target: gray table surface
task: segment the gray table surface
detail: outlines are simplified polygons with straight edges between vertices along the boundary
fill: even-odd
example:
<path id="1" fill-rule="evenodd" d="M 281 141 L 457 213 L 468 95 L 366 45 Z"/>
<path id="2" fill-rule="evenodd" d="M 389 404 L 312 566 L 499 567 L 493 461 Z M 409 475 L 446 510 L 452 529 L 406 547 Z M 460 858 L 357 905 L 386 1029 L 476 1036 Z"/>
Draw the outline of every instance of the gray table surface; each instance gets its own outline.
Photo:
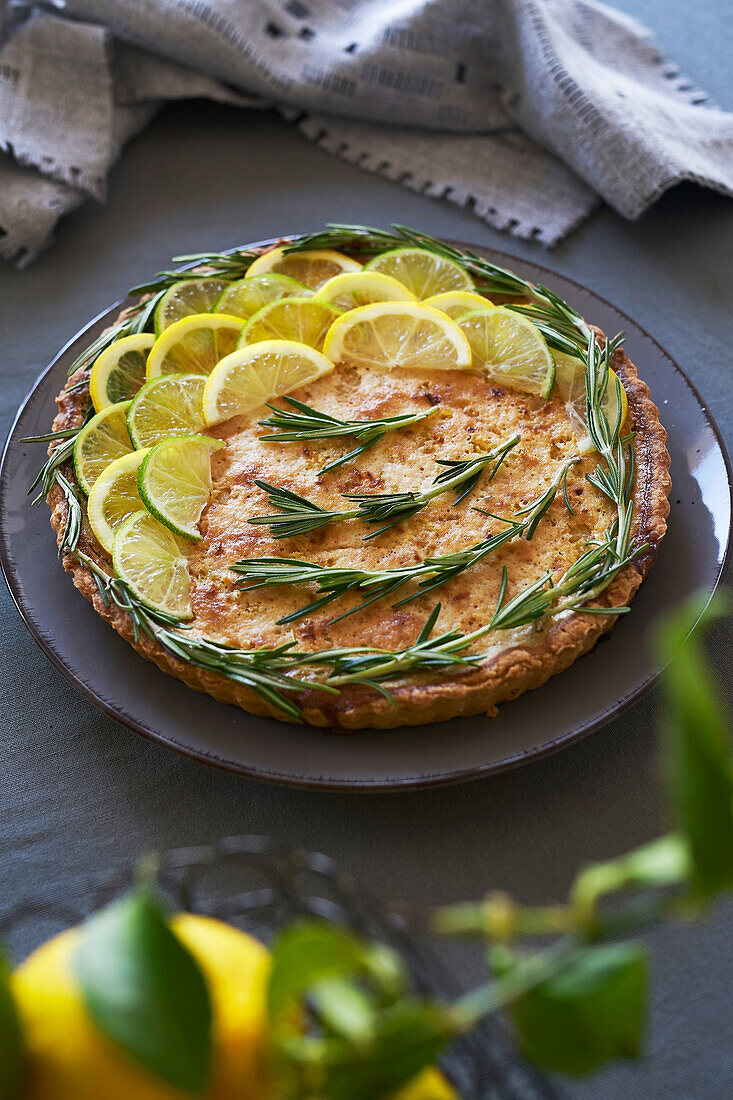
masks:
<path id="1" fill-rule="evenodd" d="M 364 796 L 301 792 L 253 783 L 182 759 L 133 735 L 77 694 L 37 650 L 2 589 L 0 593 L 4 657 L 1 685 L 0 865 L 3 900 L 18 900 L 49 884 L 61 894 L 88 872 L 119 864 L 150 848 L 195 844 L 232 832 L 268 833 L 286 843 L 326 851 L 373 890 L 423 906 L 481 895 L 489 887 L 504 887 L 530 903 L 561 898 L 578 864 L 617 854 L 656 835 L 661 827 L 657 777 L 657 695 L 653 692 L 589 740 L 533 766 L 472 785 L 404 795 Z M 729 285 L 733 247 L 733 204 L 718 196 L 686 186 L 670 194 L 636 225 L 604 209 L 551 254 L 488 229 L 465 211 L 412 194 L 395 184 L 366 175 L 317 151 L 273 113 L 246 113 L 194 103 L 169 109 L 130 147 L 112 177 L 106 206 L 88 205 L 61 225 L 55 246 L 27 271 L 0 268 L 2 432 L 35 377 L 65 340 L 127 287 L 168 264 L 169 255 L 231 245 L 282 233 L 312 230 L 329 220 L 384 224 L 398 220 L 440 235 L 475 241 L 546 263 L 612 300 L 656 337 L 699 385 L 733 451 L 733 388 L 730 383 L 731 314 Z M 646 1061 L 634 1069 L 622 1066 L 565 1087 L 572 1096 L 692 1100 L 731 1096 L 733 1061 L 730 1048 L 733 906 L 727 904 L 701 925 L 665 928 L 653 936 L 653 1007 Z M 701 0 L 692 12 L 681 0 L 626 0 L 624 6 L 654 26 L 666 49 L 724 105 L 733 108 L 725 43 L 733 12 L 730 2 Z M 717 667 L 729 698 L 733 681 L 730 630 L 720 627 L 713 640 Z"/>

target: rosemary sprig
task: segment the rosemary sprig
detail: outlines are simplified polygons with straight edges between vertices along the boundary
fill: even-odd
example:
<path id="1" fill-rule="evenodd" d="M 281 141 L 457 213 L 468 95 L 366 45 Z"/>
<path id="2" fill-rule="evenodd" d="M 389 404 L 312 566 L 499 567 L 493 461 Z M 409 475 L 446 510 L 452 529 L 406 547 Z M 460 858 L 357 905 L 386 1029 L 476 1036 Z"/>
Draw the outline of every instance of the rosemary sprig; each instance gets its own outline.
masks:
<path id="1" fill-rule="evenodd" d="M 264 442 L 296 442 L 352 436 L 359 443 L 357 447 L 323 467 L 319 472 L 319 476 L 334 470 L 368 450 L 389 432 L 418 423 L 434 414 L 438 408 L 431 408 L 426 411 L 373 420 L 343 420 L 313 408 L 296 399 L 285 396 L 283 400 L 289 404 L 294 411 L 283 409 L 268 402 L 266 406 L 276 414 L 258 423 L 262 426 L 276 428 L 278 433 L 260 436 Z"/>
<path id="2" fill-rule="evenodd" d="M 431 489 L 420 492 L 373 494 L 343 494 L 344 499 L 356 502 L 359 507 L 348 510 L 325 510 L 315 503 L 287 489 L 259 480 L 254 483 L 266 492 L 272 505 L 281 509 L 280 513 L 249 518 L 249 523 L 269 526 L 272 534 L 280 539 L 311 533 L 330 523 L 352 520 L 384 524 L 379 529 L 363 537 L 371 539 L 419 512 L 434 498 L 453 489 L 459 489 L 453 505 L 460 503 L 475 487 L 484 469 L 491 463 L 495 464 L 489 476 L 489 481 L 494 477 L 509 452 L 519 441 L 520 436 L 516 435 L 486 453 L 464 460 L 438 460 L 438 464 L 447 467 L 435 478 Z"/>
<path id="3" fill-rule="evenodd" d="M 59 440 L 59 444 L 50 454 L 28 490 L 28 496 L 39 486 L 39 492 L 32 502 L 36 505 L 40 504 L 47 496 L 61 467 L 72 459 L 74 445 L 77 435 L 94 414 L 94 410 L 91 404 L 81 424 L 77 427 L 67 429 L 42 435 L 22 438 L 21 442 L 26 443 L 54 442 Z"/>
<path id="4" fill-rule="evenodd" d="M 530 540 L 556 496 L 560 484 L 564 482 L 568 468 L 578 459 L 574 458 L 562 465 L 551 484 L 532 502 L 508 519 L 475 509 L 507 525 L 504 529 L 463 550 L 393 569 L 371 571 L 340 567 L 328 567 L 298 559 L 275 557 L 241 559 L 230 568 L 243 576 L 242 583 L 248 591 L 260 588 L 293 585 L 316 584 L 317 599 L 278 620 L 280 625 L 296 621 L 318 609 L 353 592 L 361 596 L 362 602 L 331 621 L 336 622 L 357 612 L 379 600 L 392 595 L 409 583 L 417 586 L 417 591 L 391 606 L 398 608 L 446 583 L 479 563 L 509 541 L 522 537 Z"/>

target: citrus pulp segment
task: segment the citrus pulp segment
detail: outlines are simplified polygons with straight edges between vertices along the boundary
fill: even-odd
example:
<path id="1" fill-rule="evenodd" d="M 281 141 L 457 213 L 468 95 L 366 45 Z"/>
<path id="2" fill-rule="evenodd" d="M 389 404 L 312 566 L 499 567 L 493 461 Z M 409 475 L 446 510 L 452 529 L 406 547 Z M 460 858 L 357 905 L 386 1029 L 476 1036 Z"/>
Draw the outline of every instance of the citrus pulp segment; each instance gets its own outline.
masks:
<path id="1" fill-rule="evenodd" d="M 391 276 L 408 288 L 418 299 L 423 300 L 440 293 L 457 290 L 471 292 L 474 288 L 473 281 L 468 273 L 456 263 L 426 249 L 414 248 L 404 248 L 381 253 L 369 261 L 365 266 L 365 270 L 378 272 Z"/>
<path id="2" fill-rule="evenodd" d="M 334 276 L 321 286 L 315 294 L 316 299 L 330 304 L 341 310 L 349 310 L 363 305 L 387 301 L 417 301 L 415 295 L 393 277 L 374 271 L 362 270 Z"/>
<path id="3" fill-rule="evenodd" d="M 195 373 L 208 375 L 216 364 L 236 347 L 245 323 L 241 318 L 220 314 L 203 313 L 191 315 L 171 324 L 156 340 L 149 354 L 146 371 L 147 380 L 169 373 Z"/>
<path id="4" fill-rule="evenodd" d="M 445 314 L 421 304 L 408 302 L 389 302 L 363 306 L 343 314 L 331 327 L 324 345 L 324 354 L 335 363 L 375 366 L 391 369 L 397 367 L 422 367 L 430 369 L 463 369 L 471 366 L 471 350 L 465 336 Z"/>
<path id="5" fill-rule="evenodd" d="M 545 340 L 535 325 L 526 318 L 503 307 L 495 307 L 470 312 L 460 317 L 456 323 L 467 338 L 471 348 L 474 366 L 487 372 L 492 378 L 513 389 L 547 398 L 551 391 L 555 376 L 554 360 Z"/>
<path id="6" fill-rule="evenodd" d="M 127 336 L 117 340 L 98 356 L 93 365 L 89 383 L 90 393 L 94 407 L 97 412 L 108 406 L 133 397 L 144 383 L 147 357 L 156 337 L 148 333 L 139 333 Z"/>
<path id="7" fill-rule="evenodd" d="M 130 404 L 127 415 L 127 425 L 132 443 L 137 448 L 149 446 L 171 436 L 198 434 L 205 426 L 203 416 L 203 395 L 206 378 L 199 374 L 188 375 L 168 374 L 153 379 L 145 384 Z"/>
<path id="8" fill-rule="evenodd" d="M 138 473 L 138 489 L 145 507 L 163 524 L 176 534 L 195 541 L 199 539 L 198 523 L 211 491 L 211 453 L 226 446 L 222 441 L 199 435 L 169 438 L 153 446 L 145 457 Z"/>
<path id="9" fill-rule="evenodd" d="M 272 273 L 264 273 L 257 276 L 247 277 L 228 285 L 214 306 L 213 312 L 240 317 L 246 321 L 264 306 L 274 301 L 291 297 L 307 297 L 312 293 L 307 287 L 288 276 Z"/>
<path id="10" fill-rule="evenodd" d="M 263 405 L 274 398 L 290 392 L 334 370 L 334 362 L 314 349 L 294 341 L 270 340 L 240 348 L 218 364 L 207 380 L 204 395 L 204 415 L 207 424 L 215 424 Z"/>
<path id="11" fill-rule="evenodd" d="M 190 601 L 190 587 L 186 554 L 175 535 L 145 509 L 128 516 L 115 534 L 112 558 L 116 576 L 127 584 L 139 601 L 148 608 L 170 615 L 178 619 L 189 619 L 193 616 Z"/>
<path id="12" fill-rule="evenodd" d="M 81 430 L 75 440 L 73 450 L 73 463 L 77 481 L 84 492 L 88 495 L 97 478 L 112 461 L 133 450 L 126 423 L 126 414 L 131 402 L 123 401 L 106 407 L 96 414 Z"/>
<path id="13" fill-rule="evenodd" d="M 321 351 L 327 333 L 334 321 L 341 315 L 341 311 L 326 303 L 312 298 L 290 298 L 270 303 L 257 312 L 247 323 L 241 337 L 239 347 L 267 340 L 278 339 L 296 341 Z"/>
<path id="14" fill-rule="evenodd" d="M 289 276 L 312 290 L 316 289 L 332 277 L 343 272 L 356 272 L 363 266 L 358 262 L 339 252 L 331 250 L 308 250 L 286 253 L 284 245 L 270 250 L 259 257 L 253 262 L 247 273 L 248 278 L 267 272 L 273 272 Z"/>
<path id="15" fill-rule="evenodd" d="M 138 474 L 141 464 L 147 453 L 146 448 L 128 453 L 110 463 L 97 479 L 88 495 L 87 516 L 95 537 L 105 551 L 112 553 L 115 532 L 130 515 L 145 507 L 138 491 Z"/>
<path id="16" fill-rule="evenodd" d="M 154 317 L 156 335 L 160 335 L 169 326 L 187 316 L 211 311 L 224 290 L 230 285 L 228 281 L 212 276 L 202 276 L 198 278 L 186 279 L 176 283 L 167 290 L 156 307 Z"/>

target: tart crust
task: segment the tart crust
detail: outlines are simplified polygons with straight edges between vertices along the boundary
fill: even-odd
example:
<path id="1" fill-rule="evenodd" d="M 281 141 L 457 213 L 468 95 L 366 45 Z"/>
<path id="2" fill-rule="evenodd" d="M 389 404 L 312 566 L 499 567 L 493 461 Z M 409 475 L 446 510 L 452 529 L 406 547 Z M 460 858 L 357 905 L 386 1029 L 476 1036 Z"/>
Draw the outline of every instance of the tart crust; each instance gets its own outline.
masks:
<path id="1" fill-rule="evenodd" d="M 599 638 L 613 627 L 618 616 L 593 614 L 569 613 L 550 621 L 549 627 L 532 637 L 507 646 L 469 672 L 440 673 L 434 681 L 425 672 L 388 684 L 393 702 L 369 688 L 351 684 L 332 696 L 305 686 L 302 691 L 288 696 L 299 706 L 308 724 L 344 732 L 366 728 L 387 728 L 428 723 L 480 713 L 496 716 L 498 705 L 538 687 L 593 648 Z M 612 357 L 612 367 L 621 379 L 628 398 L 629 418 L 635 430 L 634 541 L 647 544 L 644 551 L 622 569 L 594 606 L 616 607 L 629 604 L 651 568 L 666 529 L 671 484 L 665 432 L 646 384 L 640 379 L 636 367 L 619 348 Z M 72 554 L 64 551 L 63 564 L 79 590 L 110 625 L 143 656 L 188 685 L 223 702 L 234 704 L 253 714 L 286 720 L 283 715 L 239 683 L 181 662 L 145 635 L 135 642 L 130 618 L 113 604 L 104 604 L 90 570 Z M 80 425 L 88 404 L 88 394 L 71 387 L 85 375 L 81 372 L 71 377 L 57 400 L 59 411 L 53 426 L 54 431 Z M 55 483 L 48 498 L 51 509 L 51 522 L 60 543 L 65 524 L 67 505 L 60 487 Z M 78 546 L 108 572 L 112 565 L 94 538 L 85 519 Z M 73 468 L 69 465 L 63 472 L 74 482 Z"/>

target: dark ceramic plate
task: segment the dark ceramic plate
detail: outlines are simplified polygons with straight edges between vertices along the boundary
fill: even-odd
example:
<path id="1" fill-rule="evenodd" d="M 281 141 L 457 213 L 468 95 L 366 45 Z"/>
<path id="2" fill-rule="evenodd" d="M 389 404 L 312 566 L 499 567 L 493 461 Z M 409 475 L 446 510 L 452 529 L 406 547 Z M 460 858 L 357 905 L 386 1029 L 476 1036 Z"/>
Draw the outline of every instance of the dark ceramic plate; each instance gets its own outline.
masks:
<path id="1" fill-rule="evenodd" d="M 669 435 L 673 485 L 669 528 L 657 562 L 634 603 L 633 613 L 621 619 L 611 636 L 566 672 L 502 708 L 499 717 L 490 720 L 483 716 L 391 731 L 365 731 L 343 736 L 258 718 L 193 691 L 140 657 L 93 611 L 58 564 L 47 508 L 32 508 L 25 493 L 43 458 L 41 446 L 22 443 L 21 438 L 47 432 L 54 415 L 54 400 L 76 355 L 119 313 L 117 302 L 77 335 L 38 379 L 11 429 L 3 459 L 0 482 L 1 560 L 6 579 L 21 616 L 41 648 L 82 693 L 129 728 L 201 761 L 258 778 L 302 786 L 342 789 L 395 789 L 467 780 L 521 764 L 570 744 L 607 722 L 646 691 L 659 673 L 648 652 L 648 626 L 654 615 L 695 590 L 712 594 L 722 577 L 729 551 L 731 520 L 731 468 L 716 426 L 703 401 L 683 372 L 651 337 L 625 315 L 592 292 L 538 265 L 478 248 L 478 252 L 532 280 L 550 286 L 606 332 L 626 331 L 626 350 L 649 386 Z"/>

